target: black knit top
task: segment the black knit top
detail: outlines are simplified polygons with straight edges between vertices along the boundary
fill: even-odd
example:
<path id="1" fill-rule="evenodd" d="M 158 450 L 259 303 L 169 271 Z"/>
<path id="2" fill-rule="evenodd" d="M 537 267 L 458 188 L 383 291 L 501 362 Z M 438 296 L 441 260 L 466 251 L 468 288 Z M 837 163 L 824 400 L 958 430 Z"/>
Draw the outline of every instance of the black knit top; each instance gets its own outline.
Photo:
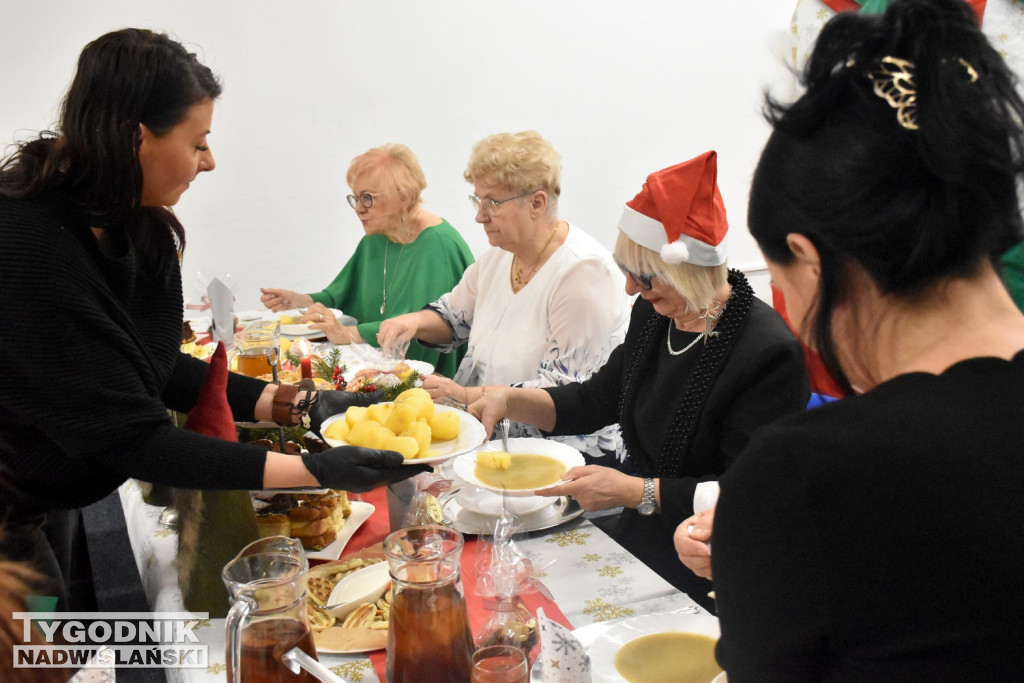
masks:
<path id="1" fill-rule="evenodd" d="M 625 340 L 611 355 L 605 366 L 585 382 L 548 388 L 556 409 L 555 434 L 586 432 L 619 421 L 628 453 L 627 468 L 632 474 L 660 478 L 660 511 L 649 518 L 628 509 L 617 519 L 612 534 L 618 542 L 693 599 L 707 606 L 710 583 L 693 575 L 678 559 L 671 538 L 677 524 L 693 513 L 693 498 L 697 483 L 717 480 L 739 456 L 755 429 L 804 408 L 810 395 L 801 346 L 780 316 L 756 297 L 742 272 L 730 271 L 732 293 L 716 329 L 720 334 L 678 356 L 667 352 L 666 340 L 671 322 L 643 299 L 636 300 Z M 672 343 L 678 351 L 697 335 L 679 332 Z"/>
<path id="2" fill-rule="evenodd" d="M 261 488 L 265 451 L 257 447 L 218 440 L 176 428 L 169 420 L 168 409 L 187 411 L 194 405 L 207 365 L 179 351 L 182 302 L 180 269 L 176 266 L 160 278 L 139 269 L 130 244 L 113 257 L 103 253 L 87 221 L 75 209 L 52 198 L 21 200 L 0 197 L 0 296 L 4 301 L 0 327 L 0 465 L 0 498 L 16 516 L 54 508 L 83 506 L 99 499 L 130 477 L 187 488 Z M 259 381 L 232 374 L 227 392 L 236 420 L 251 420 L 256 402 L 265 385 Z M 167 250 L 175 249 L 171 234 L 165 236 Z"/>

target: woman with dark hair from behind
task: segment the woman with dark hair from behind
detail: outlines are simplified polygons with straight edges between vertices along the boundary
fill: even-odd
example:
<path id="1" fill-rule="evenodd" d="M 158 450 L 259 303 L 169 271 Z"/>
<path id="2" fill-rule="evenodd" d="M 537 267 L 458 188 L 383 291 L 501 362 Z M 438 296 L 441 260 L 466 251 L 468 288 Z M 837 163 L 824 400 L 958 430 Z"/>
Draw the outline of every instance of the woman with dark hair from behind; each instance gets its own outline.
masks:
<path id="1" fill-rule="evenodd" d="M 731 682 L 786 680 L 1020 680 L 1024 675 L 1024 513 L 1024 318 L 1000 282 L 994 261 L 1023 235 L 1017 183 L 1024 168 L 1024 103 L 1014 89 L 1014 77 L 979 30 L 972 11 L 961 0 L 895 0 L 883 15 L 839 14 L 823 29 L 803 79 L 808 91 L 792 106 L 768 102 L 774 128 L 753 179 L 748 220 L 797 329 L 855 395 L 762 428 L 722 481 L 711 557 L 722 632 L 717 655 Z"/>
<path id="2" fill-rule="evenodd" d="M 62 109 L 59 130 L 25 143 L 0 165 L 0 284 L 7 312 L 0 330 L 0 347 L 11 350 L 0 367 L 0 523 L 5 526 L 0 553 L 31 564 L 48 583 L 34 589 L 60 598 L 59 609 L 68 607 L 58 556 L 67 556 L 56 540 L 43 537 L 43 523 L 67 518 L 67 512 L 101 499 L 129 477 L 185 488 L 250 490 L 266 487 L 324 486 L 360 490 L 415 474 L 396 452 L 343 448 L 295 457 L 178 429 L 169 420 L 168 409 L 186 412 L 194 406 L 208 365 L 180 351 L 182 299 L 179 259 L 185 241 L 183 228 L 171 210 L 198 175 L 215 167 L 208 145 L 214 102 L 222 89 L 211 71 L 170 37 L 142 29 L 125 29 L 102 36 L 85 47 Z M 293 385 L 274 385 L 231 373 L 226 393 L 236 421 L 266 420 L 289 426 L 308 415 L 315 430 L 325 416 L 370 399 L 345 392 L 310 392 Z"/>

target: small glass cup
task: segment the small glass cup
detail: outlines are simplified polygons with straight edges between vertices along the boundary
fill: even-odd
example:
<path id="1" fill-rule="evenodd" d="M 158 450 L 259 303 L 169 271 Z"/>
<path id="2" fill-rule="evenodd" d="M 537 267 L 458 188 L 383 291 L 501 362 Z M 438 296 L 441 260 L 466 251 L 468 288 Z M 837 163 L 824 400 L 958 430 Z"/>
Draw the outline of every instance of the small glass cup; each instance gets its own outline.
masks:
<path id="1" fill-rule="evenodd" d="M 471 683 L 528 683 L 528 664 L 525 652 L 521 648 L 505 645 L 483 647 L 475 651 L 472 660 L 472 674 Z"/>

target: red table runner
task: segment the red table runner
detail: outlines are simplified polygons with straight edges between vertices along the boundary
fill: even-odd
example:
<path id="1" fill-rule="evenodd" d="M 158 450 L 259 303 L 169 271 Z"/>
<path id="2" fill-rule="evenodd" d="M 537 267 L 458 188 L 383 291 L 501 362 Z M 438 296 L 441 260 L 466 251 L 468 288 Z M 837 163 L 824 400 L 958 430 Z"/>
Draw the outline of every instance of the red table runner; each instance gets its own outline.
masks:
<path id="1" fill-rule="evenodd" d="M 390 531 L 386 491 L 384 486 L 362 495 L 363 500 L 376 508 L 369 518 L 355 533 L 347 545 L 345 555 L 383 541 Z M 461 565 L 462 579 L 471 629 L 475 635 L 485 624 L 491 613 L 483 607 L 481 599 L 476 592 L 476 556 L 478 544 L 476 536 L 466 536 Z M 569 628 L 573 627 L 556 604 L 537 592 L 520 596 L 529 610 L 535 616 L 539 607 L 543 607 L 546 616 Z M 385 681 L 386 652 L 382 649 L 368 654 L 380 681 Z"/>

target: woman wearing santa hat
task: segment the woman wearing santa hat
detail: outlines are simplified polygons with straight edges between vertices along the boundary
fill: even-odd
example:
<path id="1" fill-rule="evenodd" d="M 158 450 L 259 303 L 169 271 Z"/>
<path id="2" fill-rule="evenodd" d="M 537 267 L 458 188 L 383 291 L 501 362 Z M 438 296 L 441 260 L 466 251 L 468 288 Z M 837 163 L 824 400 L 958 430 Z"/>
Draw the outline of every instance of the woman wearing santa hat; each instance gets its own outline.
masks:
<path id="1" fill-rule="evenodd" d="M 626 337 L 602 369 L 587 381 L 544 389 L 487 388 L 487 396 L 470 407 L 488 427 L 504 416 L 538 426 L 551 434 L 588 432 L 619 421 L 628 456 L 627 473 L 600 466 L 575 467 L 565 474 L 566 483 L 544 490 L 547 495 L 571 495 L 588 511 L 622 507 L 609 530 L 620 544 L 701 605 L 710 606 L 710 582 L 693 574 L 680 563 L 673 548 L 672 533 L 683 519 L 713 503 L 714 483 L 736 458 L 756 428 L 806 407 L 809 391 L 801 347 L 780 316 L 756 297 L 743 274 L 726 268 L 726 215 L 717 183 L 717 154 L 713 151 L 650 175 L 640 193 L 626 205 L 614 254 L 626 278 L 626 293 L 637 295 Z"/>

